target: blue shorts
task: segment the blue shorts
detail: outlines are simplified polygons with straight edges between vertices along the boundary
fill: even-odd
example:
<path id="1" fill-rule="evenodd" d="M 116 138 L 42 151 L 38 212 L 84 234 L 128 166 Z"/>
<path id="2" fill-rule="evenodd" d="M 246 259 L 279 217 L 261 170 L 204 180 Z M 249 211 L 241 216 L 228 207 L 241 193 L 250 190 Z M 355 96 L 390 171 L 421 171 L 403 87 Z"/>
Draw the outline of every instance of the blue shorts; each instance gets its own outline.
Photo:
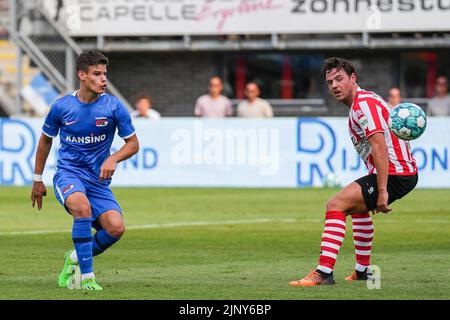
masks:
<path id="1" fill-rule="evenodd" d="M 110 189 L 109 184 L 102 183 L 100 180 L 95 181 L 81 176 L 73 172 L 58 169 L 53 179 L 54 189 L 55 195 L 58 201 L 65 207 L 65 202 L 68 197 L 75 192 L 81 192 L 86 195 L 91 205 L 92 217 L 94 221 L 102 214 L 110 210 L 115 210 L 122 214 L 122 210 L 119 205 Z"/>

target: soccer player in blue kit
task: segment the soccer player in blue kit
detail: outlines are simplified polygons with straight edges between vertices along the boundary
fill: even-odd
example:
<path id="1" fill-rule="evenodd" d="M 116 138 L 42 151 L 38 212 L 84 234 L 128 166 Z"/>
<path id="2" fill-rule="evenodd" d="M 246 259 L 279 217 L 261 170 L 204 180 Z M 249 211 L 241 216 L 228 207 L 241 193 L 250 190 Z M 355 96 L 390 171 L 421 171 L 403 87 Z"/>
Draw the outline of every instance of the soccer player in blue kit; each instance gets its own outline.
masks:
<path id="1" fill-rule="evenodd" d="M 97 284 L 93 270 L 93 257 L 102 253 L 121 238 L 125 230 L 122 211 L 109 186 L 117 164 L 131 157 L 139 151 L 139 143 L 128 111 L 118 99 L 106 93 L 108 59 L 99 51 L 88 51 L 78 56 L 76 64 L 77 72 L 80 82 L 80 89 L 55 101 L 46 117 L 37 149 L 31 198 L 33 208 L 36 202 L 39 210 L 42 208 L 42 197 L 46 195 L 46 188 L 42 181 L 42 175 L 46 161 L 52 145 L 52 139 L 60 134 L 60 146 L 58 153 L 57 169 L 53 179 L 56 198 L 73 217 L 72 237 L 75 250 L 68 250 L 65 255 L 63 269 L 58 277 L 58 286 L 67 288 L 73 277 L 77 265 L 79 265 L 81 274 L 81 289 L 90 290 L 102 290 L 101 286 Z M 110 154 L 110 149 L 116 130 L 125 143 L 117 152 Z M 92 226 L 98 231 L 92 236 Z"/>

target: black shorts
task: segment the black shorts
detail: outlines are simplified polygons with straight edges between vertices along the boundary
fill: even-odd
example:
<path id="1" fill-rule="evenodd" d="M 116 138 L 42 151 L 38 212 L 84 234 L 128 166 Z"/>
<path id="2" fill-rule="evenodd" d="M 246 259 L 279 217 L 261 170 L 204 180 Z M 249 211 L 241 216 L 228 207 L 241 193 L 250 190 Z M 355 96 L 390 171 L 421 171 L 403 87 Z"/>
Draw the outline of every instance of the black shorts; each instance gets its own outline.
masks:
<path id="1" fill-rule="evenodd" d="M 389 196 L 388 202 L 389 204 L 403 197 L 407 194 L 414 189 L 418 181 L 418 175 L 417 174 L 413 175 L 404 176 L 400 175 L 389 175 L 388 178 L 387 189 Z M 376 205 L 378 197 L 377 178 L 376 174 L 371 174 L 360 178 L 355 181 L 357 183 L 361 186 L 363 197 L 368 210 L 372 210 L 376 209 Z"/>

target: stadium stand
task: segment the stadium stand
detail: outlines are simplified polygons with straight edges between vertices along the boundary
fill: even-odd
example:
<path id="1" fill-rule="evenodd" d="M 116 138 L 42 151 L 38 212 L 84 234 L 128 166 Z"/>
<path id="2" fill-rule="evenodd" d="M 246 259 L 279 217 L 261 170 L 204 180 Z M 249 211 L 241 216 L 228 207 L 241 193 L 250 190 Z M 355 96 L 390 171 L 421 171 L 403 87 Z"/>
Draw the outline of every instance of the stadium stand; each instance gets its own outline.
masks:
<path id="1" fill-rule="evenodd" d="M 14 105 L 14 97 L 18 94 L 15 85 L 17 69 L 16 71 L 17 47 L 13 42 L 6 40 L 0 40 L 0 104 L 2 107 L 3 114 L 24 114 L 33 115 L 33 111 L 31 107 L 28 103 L 24 102 L 21 110 L 15 110 Z M 22 56 L 22 86 L 26 86 L 35 75 L 39 73 L 39 69 L 33 66 L 28 56 Z"/>
<path id="2" fill-rule="evenodd" d="M 26 66 L 32 63 L 41 71 L 59 93 L 64 94 L 74 90 L 75 86 L 74 62 L 75 56 L 83 51 L 61 26 L 57 24 L 49 14 L 46 9 L 44 1 L 29 1 L 19 0 L 10 2 L 1 0 L 3 9 L 0 15 L 0 26 L 7 35 L 9 41 L 13 43 L 19 47 L 24 57 L 27 57 L 26 63 L 22 63 L 24 71 L 20 74 L 25 81 L 29 80 L 26 75 L 28 70 Z M 128 109 L 132 109 L 128 102 L 115 87 L 111 80 L 108 84 L 109 91 L 122 100 Z M 19 112 L 26 113 L 33 115 L 30 109 L 22 107 L 21 110 L 10 110 L 11 103 L 6 103 L 6 107 L 4 107 L 4 112 L 9 115 Z M 12 3 L 15 4 L 14 10 L 7 5 Z M 12 92 L 12 96 L 17 96 L 16 92 Z M 33 72 L 29 72 L 28 75 L 32 76 Z"/>
<path id="3" fill-rule="evenodd" d="M 14 42 L 18 44 L 30 59 L 62 93 L 72 90 L 75 86 L 74 74 L 70 72 L 75 54 L 87 49 L 99 49 L 106 53 L 110 59 L 112 68 L 109 76 L 111 92 L 121 97 L 131 110 L 130 101 L 141 92 L 150 92 L 162 116 L 193 116 L 192 110 L 197 96 L 206 93 L 205 85 L 211 76 L 218 75 L 224 79 L 224 93 L 232 100 L 235 108 L 242 97 L 243 83 L 256 80 L 261 88 L 261 96 L 272 104 L 275 116 L 318 116 L 322 115 L 345 116 L 348 110 L 329 99 L 324 84 L 319 79 L 320 63 L 332 54 L 352 59 L 357 65 L 359 72 L 359 79 L 366 88 L 387 95 L 390 86 L 399 86 L 405 94 L 405 99 L 426 108 L 428 98 L 432 96 L 435 74 L 450 74 L 450 33 L 439 29 L 420 32 L 363 32 L 356 30 L 331 34 L 318 31 L 278 34 L 271 30 L 233 34 L 181 34 L 177 31 L 172 34 L 142 34 L 138 32 L 122 35 L 104 36 L 105 30 L 88 34 L 74 34 L 69 29 L 67 12 L 53 0 L 35 1 L 17 0 L 18 23 L 24 36 L 9 35 Z M 126 1 L 114 1 L 101 3 L 107 11 L 103 11 L 102 23 L 125 7 L 135 5 Z M 7 24 L 7 16 L 3 10 L 0 26 Z M 89 3 L 79 2 L 87 8 L 87 14 L 92 14 Z M 158 4 L 165 10 L 171 10 L 171 4 Z M 151 3 L 149 8 L 154 11 L 158 5 Z M 173 4 L 174 13 L 178 4 Z M 5 5 L 8 1 L 0 0 Z"/>

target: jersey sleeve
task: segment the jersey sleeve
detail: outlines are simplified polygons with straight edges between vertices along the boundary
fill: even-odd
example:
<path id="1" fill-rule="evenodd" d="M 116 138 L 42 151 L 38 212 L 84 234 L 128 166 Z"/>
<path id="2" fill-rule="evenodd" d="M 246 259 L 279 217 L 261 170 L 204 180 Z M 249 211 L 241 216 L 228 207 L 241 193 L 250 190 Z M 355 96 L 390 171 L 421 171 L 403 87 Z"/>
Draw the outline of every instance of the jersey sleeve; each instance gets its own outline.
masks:
<path id="1" fill-rule="evenodd" d="M 134 135 L 135 133 L 135 129 L 132 123 L 131 117 L 130 114 L 125 106 L 119 101 L 118 100 L 118 105 L 115 111 L 114 115 L 118 130 L 118 134 L 121 138 L 126 139 Z"/>
<path id="2" fill-rule="evenodd" d="M 43 133 L 47 136 L 51 138 L 55 138 L 58 134 L 59 133 L 59 129 L 61 126 L 60 113 L 59 111 L 56 103 L 54 103 L 51 107 L 49 112 L 46 117 L 42 128 Z"/>
<path id="3" fill-rule="evenodd" d="M 360 125 L 364 132 L 364 135 L 368 138 L 375 133 L 384 132 L 384 130 L 381 111 L 375 102 L 369 101 L 360 101 L 356 110 L 356 115 L 358 124 Z"/>

